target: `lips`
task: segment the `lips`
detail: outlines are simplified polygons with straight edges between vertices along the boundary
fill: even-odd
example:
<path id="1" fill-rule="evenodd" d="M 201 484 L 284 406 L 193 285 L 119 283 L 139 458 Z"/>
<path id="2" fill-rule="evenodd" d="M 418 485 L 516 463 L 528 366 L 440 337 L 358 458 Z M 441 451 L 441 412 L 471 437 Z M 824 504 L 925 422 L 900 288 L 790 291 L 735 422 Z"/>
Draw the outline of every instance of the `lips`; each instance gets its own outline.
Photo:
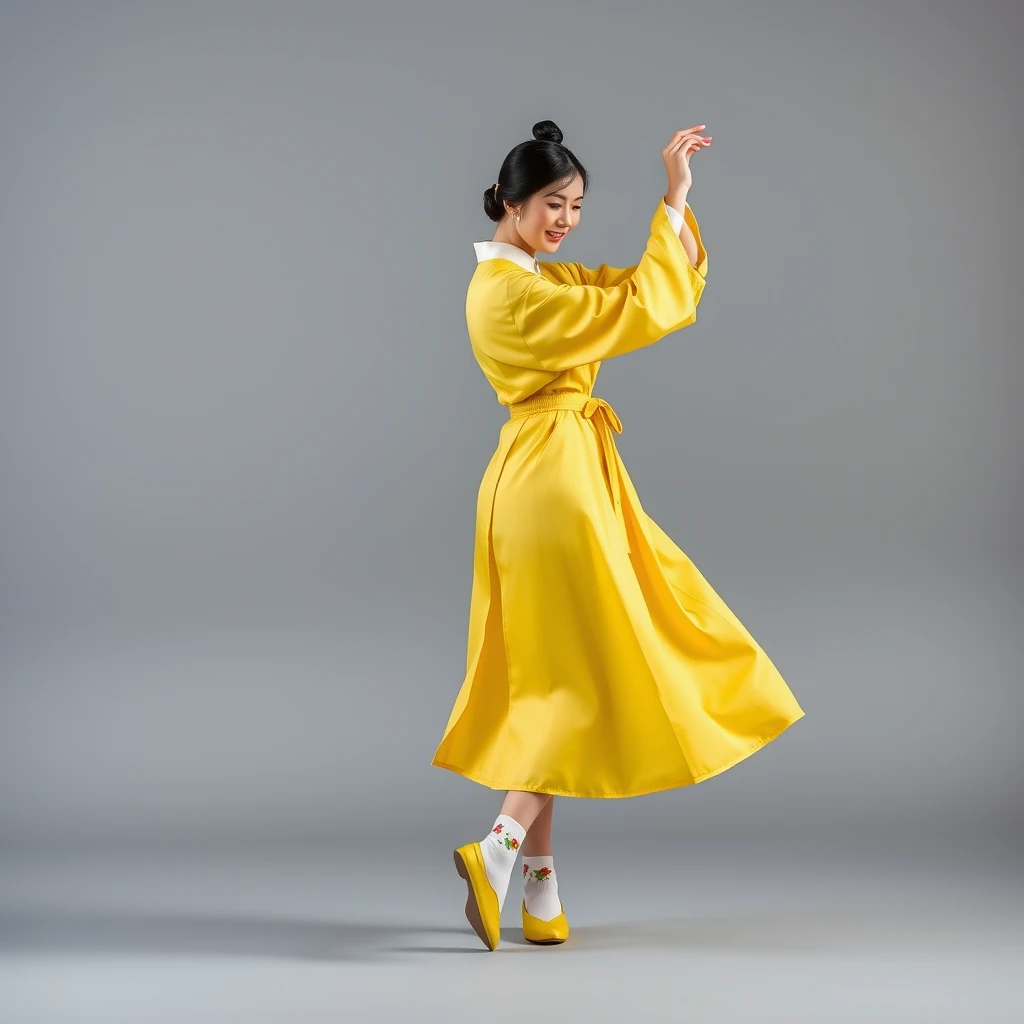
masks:
<path id="1" fill-rule="evenodd" d="M 563 238 L 566 232 L 556 232 L 546 231 L 545 233 L 550 237 L 557 239 Z"/>

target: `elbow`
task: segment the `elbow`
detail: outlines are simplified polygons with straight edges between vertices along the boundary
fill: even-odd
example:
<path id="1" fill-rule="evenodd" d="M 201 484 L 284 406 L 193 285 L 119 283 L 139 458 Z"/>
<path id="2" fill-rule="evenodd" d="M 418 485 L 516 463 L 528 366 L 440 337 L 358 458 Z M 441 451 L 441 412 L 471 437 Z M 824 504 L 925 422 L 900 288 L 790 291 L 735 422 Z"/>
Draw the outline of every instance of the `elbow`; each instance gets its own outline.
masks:
<path id="1" fill-rule="evenodd" d="M 696 322 L 697 316 L 696 305 L 689 311 L 689 312 L 677 325 L 675 329 L 678 330 L 692 325 Z"/>
<path id="2" fill-rule="evenodd" d="M 697 318 L 697 306 L 699 302 L 699 294 L 691 294 L 688 300 L 682 305 L 678 311 L 676 321 L 669 330 L 675 331 L 689 326 L 695 323 Z"/>
<path id="3" fill-rule="evenodd" d="M 696 319 L 696 302 L 677 305 L 672 309 L 664 311 L 664 315 L 650 317 L 649 324 L 654 341 L 694 323 Z"/>
<path id="4" fill-rule="evenodd" d="M 670 332 L 693 324 L 697 317 L 697 310 L 703 287 L 695 285 L 692 281 L 684 285 L 671 312 L 671 322 L 668 328 Z"/>

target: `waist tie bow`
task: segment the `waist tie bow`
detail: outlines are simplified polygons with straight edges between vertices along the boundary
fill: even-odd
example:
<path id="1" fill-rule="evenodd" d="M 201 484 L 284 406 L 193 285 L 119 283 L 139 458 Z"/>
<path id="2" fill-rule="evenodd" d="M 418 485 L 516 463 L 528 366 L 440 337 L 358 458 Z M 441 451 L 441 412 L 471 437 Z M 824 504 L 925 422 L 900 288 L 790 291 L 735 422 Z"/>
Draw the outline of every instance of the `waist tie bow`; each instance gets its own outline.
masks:
<path id="1" fill-rule="evenodd" d="M 613 408 L 605 399 L 573 391 L 539 394 L 509 406 L 511 419 L 555 409 L 567 409 L 579 412 L 594 424 L 603 452 L 614 509 L 628 552 L 630 547 L 621 497 L 621 483 L 618 467 L 618 461 L 612 434 L 622 432 L 622 424 Z"/>

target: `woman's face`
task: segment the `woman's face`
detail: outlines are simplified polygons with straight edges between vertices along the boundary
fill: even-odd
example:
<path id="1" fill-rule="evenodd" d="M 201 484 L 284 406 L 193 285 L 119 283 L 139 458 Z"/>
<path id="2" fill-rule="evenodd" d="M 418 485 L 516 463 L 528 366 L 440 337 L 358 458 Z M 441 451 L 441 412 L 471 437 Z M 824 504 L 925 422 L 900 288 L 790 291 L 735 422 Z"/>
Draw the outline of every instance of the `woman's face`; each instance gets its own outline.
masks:
<path id="1" fill-rule="evenodd" d="M 583 180 L 578 174 L 566 185 L 554 185 L 541 190 L 533 195 L 521 205 L 518 224 L 513 218 L 512 224 L 524 243 L 534 250 L 551 253 L 556 252 L 565 236 L 575 227 L 579 220 L 583 195 Z"/>

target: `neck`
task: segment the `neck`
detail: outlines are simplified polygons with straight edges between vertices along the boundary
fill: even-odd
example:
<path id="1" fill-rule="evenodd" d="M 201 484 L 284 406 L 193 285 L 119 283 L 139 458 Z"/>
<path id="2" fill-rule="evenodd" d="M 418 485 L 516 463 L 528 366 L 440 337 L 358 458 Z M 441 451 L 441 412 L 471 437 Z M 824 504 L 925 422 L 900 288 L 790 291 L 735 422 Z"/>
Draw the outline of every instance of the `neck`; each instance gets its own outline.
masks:
<path id="1" fill-rule="evenodd" d="M 503 220 L 499 224 L 492 238 L 492 242 L 499 242 L 513 245 L 519 248 L 530 256 L 536 259 L 536 249 L 528 245 L 519 233 L 517 229 L 509 225 Z"/>

